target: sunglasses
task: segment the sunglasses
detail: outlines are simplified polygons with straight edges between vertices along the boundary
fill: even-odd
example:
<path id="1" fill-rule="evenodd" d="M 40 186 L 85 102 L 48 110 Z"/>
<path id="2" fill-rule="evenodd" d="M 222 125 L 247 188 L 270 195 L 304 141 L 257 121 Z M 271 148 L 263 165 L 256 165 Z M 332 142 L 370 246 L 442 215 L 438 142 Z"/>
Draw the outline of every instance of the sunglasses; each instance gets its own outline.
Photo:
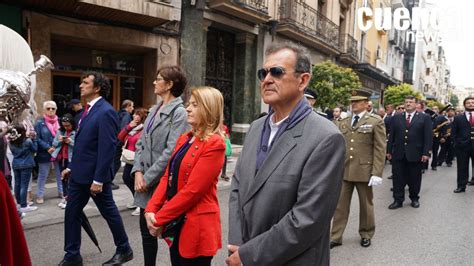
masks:
<path id="1" fill-rule="evenodd" d="M 56 108 L 51 107 L 47 107 L 46 110 L 51 111 L 52 110 L 56 110 Z"/>
<path id="2" fill-rule="evenodd" d="M 285 73 L 289 73 L 282 67 L 272 67 L 268 68 L 262 68 L 257 71 L 257 76 L 260 81 L 263 81 L 268 74 L 275 78 L 281 78 Z M 300 73 L 297 71 L 293 72 L 296 73 Z"/>
<path id="3" fill-rule="evenodd" d="M 397 110 L 404 110 L 406 108 L 402 107 L 398 107 Z"/>

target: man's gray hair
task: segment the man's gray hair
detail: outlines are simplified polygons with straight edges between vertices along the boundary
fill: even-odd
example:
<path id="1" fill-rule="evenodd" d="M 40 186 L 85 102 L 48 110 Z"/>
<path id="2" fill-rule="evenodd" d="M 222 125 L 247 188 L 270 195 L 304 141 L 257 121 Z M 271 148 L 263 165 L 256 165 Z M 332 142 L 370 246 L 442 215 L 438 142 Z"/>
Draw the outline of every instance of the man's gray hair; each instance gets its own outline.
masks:
<path id="1" fill-rule="evenodd" d="M 300 45 L 287 42 L 281 43 L 273 43 L 267 48 L 265 52 L 265 56 L 268 56 L 277 52 L 284 49 L 288 49 L 292 51 L 296 54 L 295 72 L 300 73 L 312 73 L 311 68 L 311 62 L 310 58 L 309 53 L 306 48 Z"/>

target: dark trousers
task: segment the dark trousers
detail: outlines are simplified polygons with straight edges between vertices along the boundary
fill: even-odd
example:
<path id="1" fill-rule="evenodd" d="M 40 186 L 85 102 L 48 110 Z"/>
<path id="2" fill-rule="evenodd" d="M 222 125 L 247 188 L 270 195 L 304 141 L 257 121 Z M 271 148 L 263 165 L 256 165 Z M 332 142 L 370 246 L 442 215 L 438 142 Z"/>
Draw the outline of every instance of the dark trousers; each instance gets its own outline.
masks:
<path id="1" fill-rule="evenodd" d="M 81 215 L 91 196 L 90 193 L 90 184 L 80 184 L 76 183 L 72 180 L 69 181 L 68 201 L 65 212 L 65 220 L 64 224 L 65 228 L 65 245 L 64 249 L 66 252 L 65 259 L 69 261 L 74 259 L 80 255 L 81 237 Z M 92 197 L 102 216 L 106 221 L 112 233 L 117 253 L 124 253 L 131 249 L 128 240 L 121 216 L 113 199 L 111 183 L 103 183 L 102 192 Z"/>
<path id="2" fill-rule="evenodd" d="M 114 179 L 114 178 L 121 166 L 121 160 L 120 160 L 122 153 L 122 149 L 123 143 L 121 142 L 119 142 L 116 147 L 113 164 L 113 170 L 112 183 Z"/>
<path id="3" fill-rule="evenodd" d="M 229 157 L 225 156 L 225 160 L 223 166 L 221 176 L 224 177 L 226 176 L 227 162 L 227 158 Z"/>
<path id="4" fill-rule="evenodd" d="M 194 258 L 188 259 L 190 258 L 184 258 L 180 255 L 179 250 L 179 241 L 180 233 L 180 229 L 177 234 L 174 238 L 172 246 L 170 248 L 170 258 L 172 266 L 210 266 L 213 258 L 212 256 L 201 256 Z"/>
<path id="5" fill-rule="evenodd" d="M 133 196 L 135 192 L 134 187 L 134 178 L 135 177 L 131 176 L 131 171 L 133 167 L 133 165 L 129 164 L 125 164 L 122 177 L 125 185 L 128 187 L 132 194 L 132 196 Z"/>
<path id="6" fill-rule="evenodd" d="M 437 167 L 438 161 L 438 153 L 440 145 L 439 139 L 438 138 L 434 138 L 433 140 L 432 151 L 432 156 L 431 167 Z"/>
<path id="7" fill-rule="evenodd" d="M 474 149 L 472 148 L 468 151 L 463 150 L 459 149 L 456 149 L 457 163 L 457 186 L 461 188 L 465 188 L 469 178 L 469 159 L 471 159 L 474 163 Z"/>
<path id="8" fill-rule="evenodd" d="M 409 196 L 412 201 L 419 199 L 419 194 L 421 187 L 421 171 L 423 166 L 423 162 L 408 162 L 405 156 L 403 160 L 396 160 L 392 159 L 393 183 L 393 196 L 395 201 L 402 203 L 405 198 L 405 188 L 407 184 L 409 188 Z"/>
<path id="9" fill-rule="evenodd" d="M 14 169 L 15 187 L 14 186 L 15 197 L 18 205 L 19 203 L 22 208 L 28 207 L 27 206 L 27 192 L 30 179 L 32 172 L 32 168 L 25 168 L 23 169 Z"/>
<path id="10" fill-rule="evenodd" d="M 438 159 L 438 165 L 442 165 L 442 163 L 451 164 L 453 164 L 452 163 L 454 156 L 454 149 L 452 141 L 450 137 L 448 138 L 446 138 L 446 142 L 442 144 L 440 144 L 441 148 Z"/>
<path id="11" fill-rule="evenodd" d="M 68 179 L 62 179 L 63 195 L 66 199 L 68 192 Z M 69 163 L 68 159 L 63 159 L 59 162 L 60 170 L 61 168 L 61 172 L 68 167 Z"/>
<path id="12" fill-rule="evenodd" d="M 158 248 L 158 242 L 157 238 L 151 235 L 150 234 L 148 230 L 146 220 L 144 216 L 144 209 L 140 208 L 140 219 L 139 217 L 140 228 L 142 239 L 142 244 L 144 256 L 144 265 L 147 266 L 152 266 L 156 265 L 156 260 Z"/>

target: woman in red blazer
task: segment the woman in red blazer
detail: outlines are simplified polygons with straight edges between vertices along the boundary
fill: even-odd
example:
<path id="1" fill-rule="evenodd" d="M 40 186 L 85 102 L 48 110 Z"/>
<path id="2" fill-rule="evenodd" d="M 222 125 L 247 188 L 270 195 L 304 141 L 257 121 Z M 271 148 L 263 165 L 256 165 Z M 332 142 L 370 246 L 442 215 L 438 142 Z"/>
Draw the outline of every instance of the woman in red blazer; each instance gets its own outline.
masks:
<path id="1" fill-rule="evenodd" d="M 159 237 L 162 233 L 172 237 L 167 237 L 170 248 L 171 265 L 210 265 L 213 257 L 221 247 L 221 234 L 220 211 L 217 196 L 217 183 L 224 160 L 225 149 L 224 134 L 221 126 L 223 119 L 223 95 L 217 90 L 210 87 L 200 87 L 193 90 L 187 109 L 189 123 L 193 129 L 179 138 L 165 173 L 162 177 L 159 185 L 145 209 L 145 216 L 150 234 Z M 172 228 L 166 229 L 167 225 L 177 221 L 182 221 Z"/>

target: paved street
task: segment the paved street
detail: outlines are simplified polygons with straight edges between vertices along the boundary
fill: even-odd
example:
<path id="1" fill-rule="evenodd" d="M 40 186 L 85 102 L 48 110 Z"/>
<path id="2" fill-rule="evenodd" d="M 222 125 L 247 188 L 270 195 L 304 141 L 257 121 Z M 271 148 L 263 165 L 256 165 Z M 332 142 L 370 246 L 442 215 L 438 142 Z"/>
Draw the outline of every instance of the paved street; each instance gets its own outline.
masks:
<path id="1" fill-rule="evenodd" d="M 412 208 L 408 199 L 402 209 L 388 211 L 387 207 L 392 201 L 390 189 L 392 181 L 385 179 L 383 185 L 375 189 L 376 233 L 373 239 L 371 248 L 362 248 L 359 244 L 359 236 L 357 232 L 358 222 L 358 201 L 355 193 L 354 196 L 351 217 L 345 233 L 343 245 L 332 250 L 331 261 L 333 265 L 469 265 L 473 263 L 470 257 L 474 248 L 474 228 L 471 223 L 474 219 L 474 213 L 471 208 L 474 201 L 474 189 L 469 187 L 467 193 L 457 194 L 451 193 L 455 186 L 455 168 L 439 167 L 437 172 L 429 170 L 423 177 L 422 189 L 420 201 L 421 205 L 419 209 Z M 34 265 L 52 265 L 60 260 L 63 254 L 63 225 L 57 223 L 52 225 L 40 226 L 32 226 L 26 230 L 26 234 L 32 258 Z M 86 265 L 98 265 L 108 259 L 114 253 L 114 248 L 112 238 L 105 222 L 101 217 L 93 217 L 91 222 L 98 236 L 103 253 L 99 253 L 87 236 L 83 233 L 83 242 L 82 253 Z M 142 265 L 141 243 L 137 217 L 130 216 L 130 211 L 123 211 L 122 215 L 130 240 L 135 252 L 135 259 L 128 265 Z M 219 196 L 223 228 L 223 246 L 225 247 L 227 240 L 228 223 L 227 218 L 227 210 L 229 187 L 225 185 L 220 185 Z M 160 240 L 159 256 L 157 265 L 169 265 L 168 249 L 164 241 Z M 225 265 L 224 260 L 226 253 L 222 248 L 214 260 L 212 265 Z M 384 176 L 389 176 L 390 166 L 386 166 Z M 58 208 L 50 211 L 61 212 Z M 124 203 L 129 199 L 123 199 Z"/>

